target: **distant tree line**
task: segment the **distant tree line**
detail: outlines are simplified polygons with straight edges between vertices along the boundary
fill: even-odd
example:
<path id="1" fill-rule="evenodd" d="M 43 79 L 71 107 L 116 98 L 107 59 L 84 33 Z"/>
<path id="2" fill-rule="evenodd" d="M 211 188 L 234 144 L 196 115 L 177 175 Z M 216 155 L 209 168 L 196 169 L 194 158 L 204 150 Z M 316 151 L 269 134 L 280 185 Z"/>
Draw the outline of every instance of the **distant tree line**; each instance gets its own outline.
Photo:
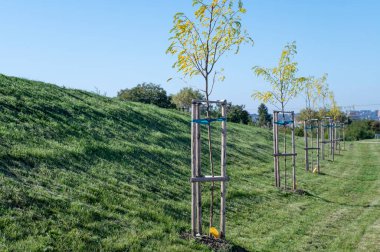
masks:
<path id="1" fill-rule="evenodd" d="M 172 95 L 168 95 L 166 91 L 158 84 L 148 83 L 145 82 L 129 89 L 123 89 L 118 92 L 118 98 L 122 100 L 151 104 L 164 108 L 178 109 L 183 111 L 190 112 L 191 106 L 192 99 L 200 100 L 204 100 L 205 98 L 201 92 L 195 89 L 188 87 L 183 88 L 176 94 Z M 236 105 L 228 102 L 227 111 L 227 120 L 230 122 L 245 124 L 251 124 L 252 120 L 248 111 L 246 110 L 244 105 Z M 213 117 L 220 117 L 220 107 L 211 105 L 210 112 Z M 260 124 L 261 126 L 265 126 L 268 115 L 266 115 Z"/>
<path id="2" fill-rule="evenodd" d="M 356 121 L 351 121 L 347 128 L 345 136 L 346 140 L 352 141 L 357 140 L 368 139 L 372 139 L 376 136 L 374 135 L 380 133 L 380 123 L 379 121 L 369 120 L 354 120 Z"/>
<path id="3" fill-rule="evenodd" d="M 343 122 L 347 122 L 348 119 L 345 113 L 338 109 L 333 110 L 331 109 L 325 108 L 321 108 L 318 110 L 314 110 L 310 108 L 304 108 L 306 109 L 302 109 L 297 117 L 298 122 L 299 121 L 304 121 L 310 119 L 317 119 L 321 120 L 324 117 L 329 117 L 334 118 L 335 121 Z"/>

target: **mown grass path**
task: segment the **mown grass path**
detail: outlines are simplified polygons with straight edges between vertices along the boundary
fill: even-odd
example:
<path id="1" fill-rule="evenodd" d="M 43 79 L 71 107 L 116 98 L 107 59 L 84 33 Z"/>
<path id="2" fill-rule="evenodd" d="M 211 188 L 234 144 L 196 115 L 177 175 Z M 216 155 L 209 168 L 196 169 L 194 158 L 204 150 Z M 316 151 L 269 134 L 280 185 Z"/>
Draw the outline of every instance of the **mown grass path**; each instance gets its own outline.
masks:
<path id="1" fill-rule="evenodd" d="M 240 221 L 245 224 L 234 238 L 242 242 L 236 242 L 250 251 L 380 251 L 380 144 L 355 142 L 347 145 L 347 150 L 333 162 L 325 161 L 322 169 L 324 174 L 318 176 L 314 174 L 307 174 L 299 169 L 299 180 L 303 182 L 299 186 L 307 192 L 303 197 L 279 191 L 276 196 L 272 194 L 266 195 L 267 200 L 263 202 L 252 204 L 248 213 L 243 215 Z M 301 161 L 298 167 L 302 167 Z"/>

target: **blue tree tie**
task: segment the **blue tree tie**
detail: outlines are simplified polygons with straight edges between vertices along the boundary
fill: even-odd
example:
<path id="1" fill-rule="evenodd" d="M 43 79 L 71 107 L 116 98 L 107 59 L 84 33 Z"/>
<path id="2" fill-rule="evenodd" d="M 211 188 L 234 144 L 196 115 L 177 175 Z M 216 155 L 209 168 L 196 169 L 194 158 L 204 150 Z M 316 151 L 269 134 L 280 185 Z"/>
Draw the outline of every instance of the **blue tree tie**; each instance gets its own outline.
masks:
<path id="1" fill-rule="evenodd" d="M 295 121 L 278 121 L 273 123 L 280 125 L 285 125 L 283 126 L 290 124 L 291 124 Z"/>
<path id="2" fill-rule="evenodd" d="M 205 124 L 203 125 L 210 124 L 212 122 L 217 122 L 215 121 L 219 122 L 226 121 L 226 118 L 204 118 L 202 119 L 195 119 L 191 121 L 192 123 Z"/>
<path id="3" fill-rule="evenodd" d="M 306 129 L 314 129 L 318 128 L 318 126 L 307 126 Z"/>

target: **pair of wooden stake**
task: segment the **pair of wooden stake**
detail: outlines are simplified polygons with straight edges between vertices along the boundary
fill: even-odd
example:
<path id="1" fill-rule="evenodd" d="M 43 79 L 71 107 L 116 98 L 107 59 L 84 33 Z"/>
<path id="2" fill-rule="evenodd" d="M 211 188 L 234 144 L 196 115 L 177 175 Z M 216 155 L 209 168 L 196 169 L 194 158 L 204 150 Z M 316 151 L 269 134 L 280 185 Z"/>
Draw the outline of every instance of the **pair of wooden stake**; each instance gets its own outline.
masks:
<path id="1" fill-rule="evenodd" d="M 335 140 L 335 150 L 337 150 L 339 155 L 340 155 L 342 149 L 341 142 L 344 141 L 344 133 L 345 135 L 344 128 L 344 123 L 343 123 L 338 122 L 334 124 L 334 128 L 335 134 L 334 132 Z"/>
<path id="2" fill-rule="evenodd" d="M 276 187 L 281 188 L 280 161 L 280 157 L 284 157 L 284 189 L 287 189 L 287 157 L 290 156 L 292 157 L 292 189 L 295 190 L 297 189 L 296 178 L 296 158 L 297 154 L 295 148 L 295 122 L 294 111 L 286 112 L 288 111 L 273 111 L 273 141 L 274 155 L 273 153 L 274 159 L 274 174 Z M 286 129 L 287 125 L 291 125 L 290 130 L 291 128 L 291 151 L 287 153 Z M 279 125 L 283 126 L 284 133 L 283 140 L 283 152 L 280 152 L 279 133 Z M 282 114 L 283 121 L 279 121 L 279 115 Z M 286 115 L 290 116 L 290 120 L 286 121 Z"/>
<path id="3" fill-rule="evenodd" d="M 228 180 L 226 172 L 226 147 L 227 127 L 226 123 L 227 113 L 227 100 L 219 101 L 208 101 L 208 103 L 215 103 L 221 105 L 221 114 L 224 119 L 221 123 L 221 169 L 220 176 L 203 176 L 201 170 L 201 125 L 195 121 L 200 119 L 200 113 L 201 105 L 206 103 L 206 101 L 193 100 L 192 103 L 191 148 L 191 153 L 192 157 L 191 162 L 192 175 L 190 180 L 191 184 L 192 197 L 191 208 L 191 217 L 192 235 L 194 236 L 202 234 L 202 201 L 201 182 L 220 182 L 220 187 L 221 191 L 220 198 L 220 238 L 225 238 L 226 218 L 226 184 Z"/>
<path id="4" fill-rule="evenodd" d="M 319 175 L 320 171 L 320 131 L 321 131 L 320 127 L 320 123 L 318 119 L 312 119 L 308 120 L 304 120 L 304 131 L 305 149 L 304 147 L 305 153 L 305 164 L 306 172 L 310 170 L 310 162 L 312 170 L 313 173 L 316 168 L 316 170 Z M 314 151 L 316 151 L 316 167 L 314 167 Z M 310 132 L 310 139 L 308 133 L 308 132 Z M 311 155 L 309 154 L 310 150 L 311 151 Z M 311 162 L 310 161 L 310 157 L 311 157 Z"/>
<path id="5" fill-rule="evenodd" d="M 333 119 L 329 117 L 323 117 L 321 123 L 321 140 L 322 160 L 326 160 L 325 149 L 326 151 L 326 146 L 327 144 L 329 148 L 328 151 L 328 156 L 332 158 L 332 161 L 336 160 L 335 159 L 335 150 L 334 123 Z M 327 133 L 327 139 L 326 136 L 326 131 Z"/>

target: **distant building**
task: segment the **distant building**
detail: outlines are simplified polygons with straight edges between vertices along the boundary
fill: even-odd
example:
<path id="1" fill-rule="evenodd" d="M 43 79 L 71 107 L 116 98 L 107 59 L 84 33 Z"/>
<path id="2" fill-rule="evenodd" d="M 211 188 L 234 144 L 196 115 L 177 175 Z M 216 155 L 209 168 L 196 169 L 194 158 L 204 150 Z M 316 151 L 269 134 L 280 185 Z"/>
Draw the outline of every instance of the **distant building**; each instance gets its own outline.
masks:
<path id="1" fill-rule="evenodd" d="M 380 111 L 378 110 L 373 111 L 369 110 L 352 110 L 347 112 L 347 116 L 353 120 L 380 120 Z"/>

